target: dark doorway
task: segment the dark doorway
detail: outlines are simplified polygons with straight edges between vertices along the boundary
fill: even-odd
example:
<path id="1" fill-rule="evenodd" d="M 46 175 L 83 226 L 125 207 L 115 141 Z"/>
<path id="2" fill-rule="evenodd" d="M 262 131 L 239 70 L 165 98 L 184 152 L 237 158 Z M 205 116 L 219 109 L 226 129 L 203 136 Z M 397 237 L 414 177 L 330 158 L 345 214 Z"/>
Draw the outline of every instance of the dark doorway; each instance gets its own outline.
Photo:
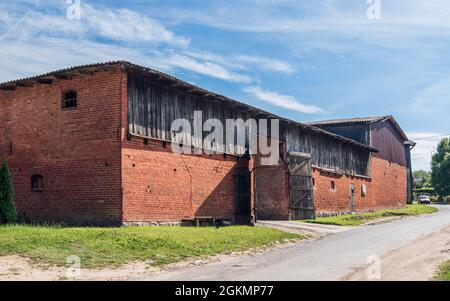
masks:
<path id="1" fill-rule="evenodd" d="M 289 153 L 289 159 L 288 157 L 290 200 L 290 218 L 296 220 L 315 219 L 315 211 L 313 194 L 314 190 L 313 184 L 311 156 L 309 154 L 297 153 Z"/>
<path id="2" fill-rule="evenodd" d="M 235 191 L 236 209 L 235 213 L 236 217 L 236 222 L 240 224 L 249 224 L 251 215 L 251 194 L 250 171 L 246 168 L 237 168 L 234 174 L 235 178 Z"/>
<path id="3" fill-rule="evenodd" d="M 356 188 L 354 184 L 352 183 L 350 183 L 349 188 L 349 196 L 350 208 L 351 212 L 355 212 L 356 210 Z"/>

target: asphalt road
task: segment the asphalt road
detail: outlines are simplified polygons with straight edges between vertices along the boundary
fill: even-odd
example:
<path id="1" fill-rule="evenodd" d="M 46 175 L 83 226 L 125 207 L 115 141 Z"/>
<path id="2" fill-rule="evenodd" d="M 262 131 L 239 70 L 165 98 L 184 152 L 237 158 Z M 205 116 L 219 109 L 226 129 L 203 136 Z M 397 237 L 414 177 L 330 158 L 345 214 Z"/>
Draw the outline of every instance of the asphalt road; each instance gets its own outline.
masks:
<path id="1" fill-rule="evenodd" d="M 330 235 L 318 240 L 303 242 L 287 247 L 260 254 L 241 257 L 214 263 L 161 273 L 147 280 L 224 280 L 233 281 L 237 280 L 262 281 L 289 280 L 293 281 L 308 280 L 337 280 L 349 273 L 353 268 L 366 264 L 368 258 L 373 255 L 381 256 L 387 252 L 420 237 L 437 231 L 450 224 L 450 206 L 435 206 L 439 208 L 439 213 L 406 218 L 387 223 L 360 227 L 339 233 Z"/>

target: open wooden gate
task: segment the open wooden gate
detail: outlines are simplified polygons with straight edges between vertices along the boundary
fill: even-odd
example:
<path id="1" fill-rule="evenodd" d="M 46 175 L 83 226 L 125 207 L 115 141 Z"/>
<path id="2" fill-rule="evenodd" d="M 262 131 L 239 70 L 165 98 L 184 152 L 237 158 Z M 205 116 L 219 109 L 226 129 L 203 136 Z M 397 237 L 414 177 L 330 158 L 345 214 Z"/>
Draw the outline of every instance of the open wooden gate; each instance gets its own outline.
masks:
<path id="1" fill-rule="evenodd" d="M 311 155 L 303 153 L 291 152 L 288 157 L 289 180 L 290 198 L 290 203 L 291 219 L 295 220 L 314 219 L 315 217 L 315 211 L 313 193 L 314 189 L 313 184 Z"/>

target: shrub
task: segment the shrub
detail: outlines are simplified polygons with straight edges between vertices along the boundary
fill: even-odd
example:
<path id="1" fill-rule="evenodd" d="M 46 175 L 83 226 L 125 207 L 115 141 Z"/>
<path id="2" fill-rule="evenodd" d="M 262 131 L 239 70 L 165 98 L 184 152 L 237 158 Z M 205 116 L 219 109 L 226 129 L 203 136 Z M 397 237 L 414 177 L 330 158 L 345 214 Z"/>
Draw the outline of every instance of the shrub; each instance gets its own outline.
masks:
<path id="1" fill-rule="evenodd" d="M 11 175 L 6 159 L 4 159 L 3 163 L 0 168 L 0 223 L 13 223 L 17 222 L 18 218 L 17 212 L 14 203 L 14 194 Z"/>
<path id="2" fill-rule="evenodd" d="M 438 201 L 438 197 L 436 196 L 431 196 L 429 197 L 431 202 L 437 202 Z"/>

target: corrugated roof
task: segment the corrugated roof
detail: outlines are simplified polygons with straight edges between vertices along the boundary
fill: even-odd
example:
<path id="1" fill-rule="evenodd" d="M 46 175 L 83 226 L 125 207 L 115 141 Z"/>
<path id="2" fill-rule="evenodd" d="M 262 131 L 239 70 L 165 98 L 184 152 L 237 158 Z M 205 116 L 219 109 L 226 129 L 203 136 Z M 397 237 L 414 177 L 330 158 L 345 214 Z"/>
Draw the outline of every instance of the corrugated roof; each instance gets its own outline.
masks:
<path id="1" fill-rule="evenodd" d="M 406 143 L 413 144 L 415 145 L 415 142 L 409 140 L 406 134 L 392 115 L 387 115 L 385 116 L 363 117 L 344 119 L 338 119 L 319 121 L 309 122 L 306 124 L 313 126 L 321 127 L 322 126 L 334 126 L 349 125 L 368 124 L 387 121 L 391 122 L 400 134 Z"/>
<path id="2" fill-rule="evenodd" d="M 8 81 L 0 84 L 0 89 L 12 89 L 18 86 L 31 86 L 37 83 L 50 79 L 54 77 L 58 78 L 62 76 L 74 76 L 84 74 L 91 71 L 100 69 L 123 68 L 124 70 L 141 72 L 158 80 L 178 87 L 186 90 L 192 93 L 196 93 L 244 107 L 251 111 L 255 111 L 272 119 L 278 119 L 287 123 L 296 125 L 301 128 L 330 137 L 337 140 L 374 152 L 379 152 L 371 147 L 350 139 L 324 130 L 311 124 L 302 123 L 278 116 L 260 109 L 238 101 L 204 89 L 154 69 L 134 64 L 127 61 L 120 60 L 114 61 L 76 66 L 55 71 L 35 76 Z"/>
<path id="3" fill-rule="evenodd" d="M 365 117 L 361 117 L 345 119 L 336 119 L 319 121 L 307 122 L 308 125 L 318 126 L 329 125 L 341 125 L 352 124 L 350 125 L 357 124 L 364 124 L 373 123 L 385 120 L 386 119 L 388 119 L 394 117 L 389 115 L 387 116 Z"/>

